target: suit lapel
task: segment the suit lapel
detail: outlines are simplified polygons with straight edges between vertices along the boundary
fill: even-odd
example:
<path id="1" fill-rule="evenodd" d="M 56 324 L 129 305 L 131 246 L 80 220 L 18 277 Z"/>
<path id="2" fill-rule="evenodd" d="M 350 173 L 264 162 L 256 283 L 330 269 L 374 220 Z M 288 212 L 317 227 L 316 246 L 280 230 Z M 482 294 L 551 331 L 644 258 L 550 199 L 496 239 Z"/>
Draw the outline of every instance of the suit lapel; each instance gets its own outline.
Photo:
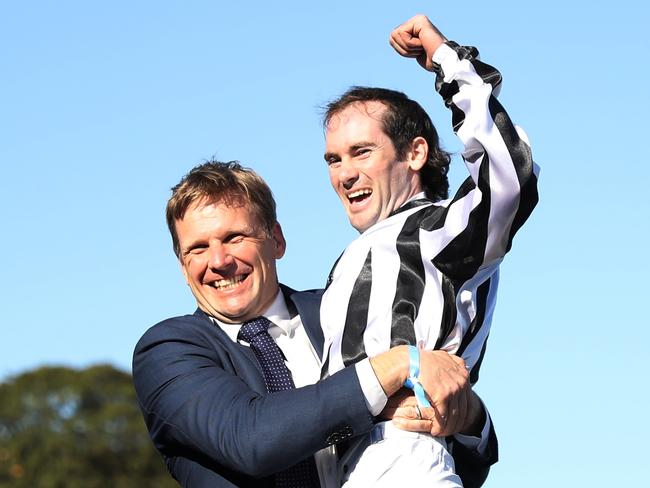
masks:
<path id="1" fill-rule="evenodd" d="M 297 314 L 299 314 L 308 337 L 316 351 L 321 355 L 323 350 L 324 338 L 320 322 L 320 306 L 323 290 L 304 292 L 299 292 L 280 284 L 289 313 L 292 318 Z"/>

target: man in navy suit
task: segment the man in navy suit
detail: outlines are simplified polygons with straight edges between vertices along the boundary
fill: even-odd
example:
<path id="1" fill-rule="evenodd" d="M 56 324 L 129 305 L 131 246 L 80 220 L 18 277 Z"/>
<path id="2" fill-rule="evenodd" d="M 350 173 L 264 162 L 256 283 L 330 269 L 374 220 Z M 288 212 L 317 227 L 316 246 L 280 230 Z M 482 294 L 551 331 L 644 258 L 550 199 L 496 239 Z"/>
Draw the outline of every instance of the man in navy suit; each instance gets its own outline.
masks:
<path id="1" fill-rule="evenodd" d="M 272 192 L 259 176 L 235 163 L 208 162 L 195 168 L 175 187 L 167 206 L 167 221 L 181 269 L 199 306 L 195 314 L 167 319 L 148 330 L 136 346 L 133 362 L 134 384 L 149 433 L 173 477 L 184 487 L 278 486 L 274 474 L 313 456 L 318 476 L 309 486 L 338 486 L 336 445 L 372 429 L 374 417 L 386 407 L 386 398 L 397 393 L 408 377 L 409 361 L 406 346 L 399 346 L 319 381 L 323 338 L 319 320 L 320 291 L 296 292 L 277 283 L 276 260 L 283 256 L 286 244 L 276 215 Z M 442 351 L 421 353 L 421 380 L 445 424 L 437 424 L 438 415 L 416 420 L 412 406 L 399 409 L 404 427 L 447 435 L 481 432 L 487 415 L 468 385 L 467 372 L 461 360 Z M 279 346 L 297 388 L 268 394 L 258 358 L 237 335 L 243 323 L 262 316 L 272 321 L 268 331 Z M 496 437 L 490 427 L 490 435 L 478 440 L 457 435 L 453 450 L 458 471 L 467 486 L 480 486 L 497 456 Z"/>

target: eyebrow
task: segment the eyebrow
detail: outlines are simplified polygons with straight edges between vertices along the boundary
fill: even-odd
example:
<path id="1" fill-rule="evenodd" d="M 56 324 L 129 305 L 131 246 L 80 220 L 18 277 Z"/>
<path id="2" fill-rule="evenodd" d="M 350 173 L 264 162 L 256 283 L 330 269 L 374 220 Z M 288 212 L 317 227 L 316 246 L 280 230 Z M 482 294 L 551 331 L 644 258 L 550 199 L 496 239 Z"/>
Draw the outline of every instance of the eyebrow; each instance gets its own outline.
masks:
<path id="1" fill-rule="evenodd" d="M 350 151 L 355 151 L 361 148 L 365 147 L 369 147 L 374 148 L 379 146 L 376 143 L 368 141 L 363 141 L 361 142 L 350 146 Z"/>
<path id="2" fill-rule="evenodd" d="M 353 145 L 348 148 L 348 152 L 353 152 L 359 149 L 366 147 L 374 148 L 379 147 L 376 143 L 368 141 L 363 141 Z M 323 155 L 326 162 L 330 157 L 336 157 L 339 155 L 333 152 L 327 152 Z"/>

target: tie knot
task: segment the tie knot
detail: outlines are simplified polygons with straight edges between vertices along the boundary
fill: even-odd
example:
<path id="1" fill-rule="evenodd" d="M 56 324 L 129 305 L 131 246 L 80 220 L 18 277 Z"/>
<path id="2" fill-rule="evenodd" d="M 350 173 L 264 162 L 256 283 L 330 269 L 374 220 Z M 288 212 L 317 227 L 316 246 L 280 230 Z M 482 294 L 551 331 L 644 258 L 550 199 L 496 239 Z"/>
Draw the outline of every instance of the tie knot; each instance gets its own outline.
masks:
<path id="1" fill-rule="evenodd" d="M 251 344 L 256 336 L 260 334 L 268 332 L 268 329 L 271 323 L 266 317 L 261 316 L 244 323 L 240 329 L 238 335 L 238 339 L 243 340 Z"/>

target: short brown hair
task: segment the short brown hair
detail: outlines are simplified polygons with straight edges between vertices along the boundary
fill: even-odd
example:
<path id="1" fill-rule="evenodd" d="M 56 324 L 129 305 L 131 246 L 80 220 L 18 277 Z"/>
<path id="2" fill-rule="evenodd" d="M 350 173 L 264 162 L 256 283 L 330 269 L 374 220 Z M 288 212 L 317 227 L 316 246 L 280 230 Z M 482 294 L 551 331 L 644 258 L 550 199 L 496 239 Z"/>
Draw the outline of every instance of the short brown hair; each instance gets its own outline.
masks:
<path id="1" fill-rule="evenodd" d="M 436 129 L 429 116 L 421 106 L 401 92 L 383 88 L 354 86 L 326 106 L 323 121 L 325 129 L 333 117 L 351 105 L 376 101 L 382 103 L 386 108 L 381 118 L 382 128 L 394 145 L 398 159 L 403 159 L 410 148 L 414 138 L 422 137 L 428 142 L 428 156 L 425 164 L 420 171 L 420 180 L 427 197 L 435 202 L 447 198 L 449 186 L 447 175 L 451 158 L 450 154 L 442 149 Z"/>
<path id="2" fill-rule="evenodd" d="M 195 167 L 183 177 L 181 181 L 172 188 L 172 195 L 167 203 L 166 212 L 167 225 L 172 237 L 174 252 L 180 258 L 180 247 L 175 225 L 176 220 L 183 219 L 188 208 L 196 202 L 203 201 L 207 204 L 223 203 L 229 206 L 247 205 L 268 236 L 272 235 L 273 229 L 277 221 L 276 210 L 276 204 L 270 189 L 263 179 L 251 169 L 243 167 L 237 161 L 223 162 L 212 160 Z"/>

